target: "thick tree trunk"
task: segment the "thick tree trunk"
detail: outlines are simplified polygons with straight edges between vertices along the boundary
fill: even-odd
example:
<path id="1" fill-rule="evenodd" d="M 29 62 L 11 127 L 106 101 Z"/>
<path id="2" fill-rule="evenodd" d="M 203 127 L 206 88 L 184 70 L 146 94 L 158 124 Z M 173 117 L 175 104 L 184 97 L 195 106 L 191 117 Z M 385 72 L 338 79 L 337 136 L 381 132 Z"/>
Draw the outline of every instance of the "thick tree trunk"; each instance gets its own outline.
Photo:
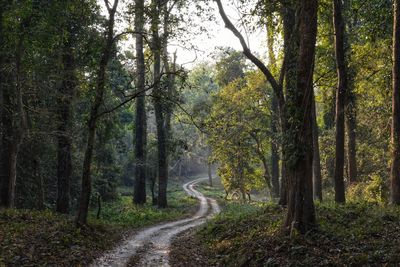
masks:
<path id="1" fill-rule="evenodd" d="M 136 84 L 137 90 L 144 92 L 136 99 L 136 116 L 135 139 L 135 177 L 134 196 L 133 201 L 137 204 L 142 204 L 146 203 L 146 188 L 147 142 L 147 124 L 145 94 L 145 61 L 143 49 L 143 40 L 144 42 L 143 34 L 139 34 L 144 30 L 144 0 L 135 0 L 135 31 L 139 33 L 136 36 L 136 46 L 137 68 L 137 79 Z"/>
<path id="2" fill-rule="evenodd" d="M 288 4 L 283 7 L 282 15 L 283 19 L 284 35 L 284 43 L 285 67 L 284 71 L 285 79 L 285 92 L 287 97 L 286 101 L 293 101 L 292 97 L 294 96 L 296 90 L 297 60 L 298 49 L 297 44 L 298 34 L 295 30 L 296 11 L 293 6 Z M 287 160 L 291 155 L 287 151 L 288 144 L 283 143 L 282 146 L 282 160 L 281 183 L 280 197 L 279 204 L 285 206 L 288 202 L 288 196 L 289 176 L 290 172 L 287 165 Z M 282 135 L 284 138 L 285 142 L 290 142 L 286 136 L 289 132 L 289 127 L 287 124 L 287 116 L 286 111 L 279 107 Z"/>
<path id="3" fill-rule="evenodd" d="M 64 45 L 62 61 L 63 61 L 63 80 L 59 90 L 58 101 L 58 115 L 59 123 L 57 140 L 58 138 L 57 157 L 57 193 L 56 211 L 61 213 L 68 214 L 70 209 L 70 183 L 72 170 L 71 149 L 72 145 L 71 138 L 71 110 L 72 100 L 75 91 L 74 58 L 72 44 L 73 33 L 69 33 L 70 35 Z"/>
<path id="4" fill-rule="evenodd" d="M 393 87 L 392 110 L 392 125 L 391 134 L 392 154 L 391 177 L 391 203 L 396 205 L 400 205 L 400 0 L 394 0 L 394 17 L 393 40 Z"/>
<path id="5" fill-rule="evenodd" d="M 153 70 L 154 77 L 154 107 L 156 120 L 157 136 L 158 160 L 158 179 L 159 183 L 158 198 L 158 207 L 163 208 L 167 207 L 167 190 L 168 178 L 167 139 L 164 114 L 162 98 L 163 96 L 160 82 L 161 76 L 161 55 L 162 47 L 161 40 L 159 36 L 159 31 L 161 3 L 160 0 L 152 0 L 152 26 L 153 42 L 152 46 L 154 61 L 154 72 Z"/>
<path id="6" fill-rule="evenodd" d="M 344 167 L 345 125 L 345 104 L 347 85 L 347 74 L 345 43 L 345 27 L 342 12 L 342 4 L 341 0 L 334 0 L 333 16 L 335 33 L 335 48 L 337 68 L 338 78 L 338 85 L 336 97 L 336 118 L 335 122 L 336 128 L 336 133 L 335 137 L 336 141 L 335 154 L 335 171 L 334 175 L 335 193 L 335 201 L 338 203 L 344 203 L 345 199 L 344 172 Z"/>
<path id="7" fill-rule="evenodd" d="M 313 127 L 312 125 L 313 141 L 313 187 L 314 199 L 317 200 L 322 201 L 322 180 L 321 169 L 320 160 L 319 137 L 319 133 L 317 121 L 316 106 L 315 97 L 313 92 L 312 113 L 312 119 Z"/>
<path id="8" fill-rule="evenodd" d="M 119 0 L 115 0 L 113 6 L 109 8 L 109 3 L 105 0 L 109 13 L 109 17 L 107 25 L 106 40 L 104 45 L 97 75 L 95 94 L 95 98 L 91 107 L 90 116 L 88 122 L 88 136 L 84 159 L 82 175 L 82 186 L 81 193 L 76 221 L 77 226 L 86 225 L 91 193 L 91 166 L 93 155 L 95 136 L 98 117 L 100 107 L 103 101 L 106 79 L 106 70 L 111 54 L 112 49 L 114 42 L 114 29 L 115 15 Z"/>
<path id="9" fill-rule="evenodd" d="M 317 15 L 318 5 L 316 0 L 301 0 L 299 3 L 298 20 L 299 38 L 299 51 L 297 65 L 297 88 L 293 103 L 298 109 L 294 115 L 294 119 L 291 128 L 293 132 L 293 145 L 299 153 L 296 161 L 291 163 L 288 167 L 289 175 L 289 188 L 288 211 L 284 227 L 291 232 L 294 228 L 301 233 L 305 233 L 316 226 L 316 219 L 313 199 L 312 178 L 313 145 L 312 132 L 312 98 L 313 92 L 312 81 L 317 30 Z"/>

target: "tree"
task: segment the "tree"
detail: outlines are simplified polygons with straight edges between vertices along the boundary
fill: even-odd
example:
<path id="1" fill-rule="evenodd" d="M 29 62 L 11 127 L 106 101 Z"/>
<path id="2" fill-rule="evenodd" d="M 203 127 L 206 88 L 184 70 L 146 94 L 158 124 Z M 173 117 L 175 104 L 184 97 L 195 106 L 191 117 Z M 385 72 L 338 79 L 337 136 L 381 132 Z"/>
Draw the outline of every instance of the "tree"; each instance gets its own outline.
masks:
<path id="1" fill-rule="evenodd" d="M 17 175 L 17 162 L 19 150 L 28 129 L 26 113 L 23 100 L 23 92 L 24 88 L 23 75 L 23 58 L 25 54 L 25 48 L 24 43 L 32 21 L 32 12 L 31 7 L 26 7 L 25 12 L 21 12 L 17 16 L 14 26 L 18 29 L 19 33 L 13 46 L 11 40 L 6 40 L 5 34 L 3 34 L 3 29 L 1 29 L 0 36 L 2 59 L 4 65 L 5 61 L 12 66 L 13 72 L 1 70 L 2 108 L 1 117 L 3 131 L 2 134 L 1 172 L 0 207 L 13 208 L 15 205 L 15 194 Z M 6 57 L 4 51 L 6 49 L 10 49 L 10 54 Z M 1 13 L 2 25 L 3 23 L 4 10 Z M 7 2 L 5 6 L 13 4 L 11 2 Z"/>
<path id="2" fill-rule="evenodd" d="M 391 134 L 392 152 L 391 175 L 391 203 L 398 205 L 400 204 L 400 1 L 396 0 L 394 2 L 393 42 L 393 85 L 392 108 L 392 125 Z"/>
<path id="3" fill-rule="evenodd" d="M 317 28 L 317 2 L 314 0 L 306 0 L 297 2 L 298 25 L 294 28 L 299 30 L 294 34 L 293 43 L 298 35 L 299 40 L 299 46 L 297 58 L 297 64 L 296 85 L 292 91 L 288 91 L 286 101 L 283 92 L 281 78 L 277 81 L 273 76 L 271 72 L 251 51 L 248 47 L 243 37 L 226 15 L 220 0 L 216 0 L 220 14 L 227 28 L 232 31 L 240 41 L 245 54 L 262 72 L 272 87 L 277 97 L 281 116 L 281 120 L 283 131 L 288 133 L 284 150 L 285 161 L 288 180 L 288 213 L 283 227 L 289 232 L 295 229 L 302 233 L 304 233 L 315 227 L 316 222 L 312 191 L 312 141 L 311 106 L 312 108 L 312 79 L 314 64 L 315 48 Z"/>
<path id="4" fill-rule="evenodd" d="M 319 129 L 317 121 L 317 116 L 316 105 L 315 96 L 313 93 L 312 106 L 312 122 L 313 144 L 313 187 L 314 199 L 316 199 L 320 201 L 322 201 L 322 179 L 320 161 L 319 137 Z"/>
<path id="5" fill-rule="evenodd" d="M 273 137 L 271 143 L 271 173 L 272 187 L 272 191 L 274 198 L 279 197 L 280 193 L 279 176 L 280 176 L 279 163 L 280 158 L 279 153 L 279 113 L 277 100 L 275 95 L 273 95 L 271 103 L 271 109 L 272 113 L 271 130 Z M 267 21 L 267 28 L 268 50 L 268 55 L 271 69 L 277 69 L 277 62 L 274 50 L 275 42 L 274 36 L 275 30 L 273 20 L 273 16 L 268 16 Z"/>
<path id="6" fill-rule="evenodd" d="M 106 79 L 106 69 L 111 56 L 115 38 L 114 37 L 115 16 L 117 9 L 119 0 L 114 0 L 113 6 L 110 6 L 109 2 L 105 0 L 105 2 L 109 15 L 106 28 L 105 38 L 102 50 L 100 63 L 99 64 L 96 80 L 95 95 L 94 102 L 92 103 L 89 117 L 87 125 L 88 125 L 88 136 L 83 165 L 82 178 L 82 188 L 80 197 L 78 213 L 76 218 L 76 222 L 78 226 L 86 225 L 91 192 L 91 168 L 97 123 L 99 116 L 99 109 L 103 101 Z"/>
<path id="7" fill-rule="evenodd" d="M 146 167 L 147 147 L 147 123 L 146 112 L 145 89 L 145 61 L 143 49 L 143 45 L 144 37 L 143 39 L 144 23 L 144 0 L 135 0 L 135 31 L 137 32 L 136 37 L 136 61 L 137 71 L 136 86 L 138 91 L 142 92 L 138 97 L 136 101 L 135 139 L 135 175 L 134 198 L 134 203 L 139 204 L 144 204 L 146 201 L 146 173 L 147 165 Z"/>
<path id="8" fill-rule="evenodd" d="M 160 16 L 162 8 L 162 4 L 160 0 L 153 0 L 151 3 L 151 24 L 152 38 L 153 68 L 154 87 L 153 102 L 155 112 L 157 133 L 158 169 L 158 179 L 159 183 L 158 198 L 158 207 L 163 208 L 167 207 L 167 195 L 168 173 L 167 139 L 165 124 L 165 117 L 163 105 L 163 88 L 161 82 L 161 58 L 162 46 L 161 39 L 159 35 Z"/>
<path id="9" fill-rule="evenodd" d="M 336 117 L 335 121 L 336 127 L 336 131 L 335 168 L 334 178 L 335 188 L 335 201 L 338 203 L 345 203 L 345 190 L 343 172 L 344 174 L 344 156 L 345 124 L 345 108 L 346 92 L 348 83 L 346 59 L 345 36 L 345 26 L 342 11 L 343 13 L 342 0 L 333 0 L 333 17 L 335 32 L 335 48 L 338 79 L 338 84 L 336 96 Z"/>
<path id="10" fill-rule="evenodd" d="M 71 156 L 72 142 L 71 138 L 72 118 L 72 103 L 76 89 L 76 78 L 74 46 L 76 45 L 76 36 L 79 31 L 79 25 L 76 25 L 76 15 L 69 11 L 74 3 L 72 1 L 68 1 L 60 7 L 66 14 L 62 14 L 62 18 L 65 20 L 62 26 L 62 34 L 61 38 L 62 48 L 62 71 L 61 69 L 62 80 L 61 85 L 58 90 L 59 92 L 57 100 L 58 121 L 57 152 L 57 194 L 56 211 L 62 213 L 69 213 L 70 207 L 70 189 L 72 170 L 72 161 Z"/>

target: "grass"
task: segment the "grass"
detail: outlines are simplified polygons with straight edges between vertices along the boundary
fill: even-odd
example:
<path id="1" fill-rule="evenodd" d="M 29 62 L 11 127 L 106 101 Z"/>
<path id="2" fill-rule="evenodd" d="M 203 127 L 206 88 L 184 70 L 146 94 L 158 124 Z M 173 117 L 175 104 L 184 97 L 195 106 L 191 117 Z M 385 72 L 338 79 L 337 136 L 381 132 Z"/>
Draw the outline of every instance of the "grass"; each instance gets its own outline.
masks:
<path id="1" fill-rule="evenodd" d="M 179 181 L 173 181 L 169 186 L 168 195 L 169 207 L 165 209 L 158 209 L 148 204 L 141 206 L 134 205 L 130 196 L 122 196 L 116 201 L 109 203 L 103 203 L 102 211 L 100 219 L 96 219 L 96 209 L 90 210 L 89 221 L 89 226 L 82 229 L 77 229 L 74 224 L 73 217 L 57 214 L 51 211 L 13 210 L 0 210 L 0 267 L 5 266 L 86 266 L 104 251 L 110 248 L 121 239 L 125 232 L 161 222 L 173 220 L 187 216 L 197 207 L 197 201 L 186 194 L 182 189 Z"/>
<path id="2" fill-rule="evenodd" d="M 275 205 L 255 203 L 249 204 L 228 203 L 222 213 L 203 228 L 195 237 L 204 244 L 207 252 L 210 256 L 209 266 L 323 266 L 396 265 L 400 263 L 400 209 L 398 208 L 365 203 L 352 203 L 340 206 L 332 204 L 321 204 L 317 205 L 319 228 L 305 236 L 298 235 L 290 238 L 281 234 L 281 223 L 287 211 Z"/>
<path id="3" fill-rule="evenodd" d="M 182 189 L 175 185 L 168 190 L 168 196 L 169 207 L 165 209 L 159 209 L 151 205 L 151 200 L 149 199 L 147 204 L 140 206 L 134 205 L 132 202 L 132 197 L 124 196 L 115 202 L 105 203 L 102 209 L 101 218 L 99 221 L 95 219 L 96 210 L 92 210 L 91 216 L 93 222 L 97 222 L 116 225 L 124 227 L 137 228 L 157 223 L 159 222 L 173 220 L 187 216 L 197 205 L 197 201 L 186 194 Z"/>

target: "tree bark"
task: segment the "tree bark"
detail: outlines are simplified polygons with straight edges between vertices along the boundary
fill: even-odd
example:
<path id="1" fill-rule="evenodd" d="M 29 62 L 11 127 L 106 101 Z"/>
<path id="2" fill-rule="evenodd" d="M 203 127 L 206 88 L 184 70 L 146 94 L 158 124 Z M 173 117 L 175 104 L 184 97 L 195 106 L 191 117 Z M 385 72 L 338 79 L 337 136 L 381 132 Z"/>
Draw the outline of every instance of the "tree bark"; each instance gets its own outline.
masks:
<path id="1" fill-rule="evenodd" d="M 162 47 L 161 40 L 159 36 L 161 1 L 159 0 L 152 0 L 152 29 L 153 41 L 152 46 L 154 62 L 154 98 L 153 102 L 154 106 L 156 120 L 157 136 L 158 160 L 158 179 L 159 183 L 158 198 L 158 208 L 167 208 L 167 195 L 168 173 L 167 144 L 167 140 L 164 114 L 162 98 L 163 96 L 162 89 L 160 81 L 161 77 L 161 55 Z"/>
<path id="2" fill-rule="evenodd" d="M 57 140 L 58 138 L 57 157 L 57 192 L 56 211 L 60 213 L 68 214 L 70 209 L 70 185 L 72 169 L 71 150 L 72 145 L 71 136 L 71 111 L 72 101 L 75 90 L 75 73 L 74 75 L 75 68 L 73 50 L 73 33 L 69 31 L 67 39 L 64 44 L 62 60 L 63 64 L 63 78 L 58 97 L 58 115 L 59 123 Z"/>
<path id="3" fill-rule="evenodd" d="M 392 122 L 391 137 L 392 153 L 391 176 L 391 203 L 396 205 L 400 205 L 400 0 L 394 0 L 394 16 L 393 39 L 393 63 L 394 61 L 393 70 L 393 85 L 392 108 Z"/>
<path id="4" fill-rule="evenodd" d="M 335 33 L 335 50 L 337 67 L 338 81 L 338 85 L 336 97 L 336 117 L 335 121 L 336 129 L 335 140 L 336 138 L 335 157 L 335 170 L 334 174 L 335 194 L 335 201 L 338 203 L 345 203 L 345 190 L 343 172 L 344 174 L 344 155 L 345 127 L 344 123 L 345 117 L 345 105 L 346 93 L 348 82 L 345 49 L 345 27 L 342 12 L 343 9 L 341 0 L 334 0 L 333 13 L 333 17 Z"/>
<path id="5" fill-rule="evenodd" d="M 136 101 L 136 116 L 135 139 L 135 177 L 134 196 L 133 201 L 137 204 L 142 204 L 146 203 L 146 191 L 147 147 L 147 120 L 146 113 L 145 88 L 145 61 L 143 49 L 143 42 L 144 40 L 142 32 L 144 31 L 144 0 L 135 0 L 135 31 L 139 33 L 136 34 L 137 79 L 136 84 L 137 90 L 143 92 L 138 97 Z"/>
<path id="6" fill-rule="evenodd" d="M 298 53 L 297 41 L 298 37 L 295 27 L 296 11 L 292 5 L 286 4 L 283 8 L 282 12 L 284 32 L 284 52 L 285 62 L 283 68 L 285 80 L 285 93 L 287 97 L 286 101 L 292 101 L 292 97 L 296 89 L 296 83 L 297 63 L 296 56 Z M 279 204 L 283 206 L 287 205 L 288 201 L 288 179 L 289 171 L 287 168 L 287 158 L 291 156 L 285 151 L 288 144 L 282 143 L 282 160 L 281 183 L 280 197 Z M 284 141 L 282 141 L 287 143 L 287 137 L 289 126 L 284 123 L 287 119 L 286 116 L 289 114 L 280 114 L 282 136 Z"/>
<path id="7" fill-rule="evenodd" d="M 317 120 L 316 105 L 315 96 L 313 91 L 312 110 L 312 123 L 313 123 L 312 127 L 313 139 L 313 187 L 314 199 L 317 200 L 322 201 L 322 180 L 321 169 L 320 160 L 319 137 L 319 132 Z"/>
<path id="8" fill-rule="evenodd" d="M 312 80 L 314 63 L 317 28 L 317 15 L 318 5 L 316 0 L 300 0 L 298 3 L 298 18 L 299 50 L 297 64 L 297 91 L 294 98 L 294 105 L 299 108 L 296 113 L 291 128 L 293 131 L 293 145 L 299 153 L 295 162 L 291 162 L 288 168 L 289 174 L 289 188 L 288 211 L 284 227 L 291 232 L 295 229 L 303 234 L 316 227 L 316 219 L 313 199 L 312 178 L 313 147 L 312 130 L 312 97 L 313 93 Z"/>
<path id="9" fill-rule="evenodd" d="M 109 2 L 106 0 L 105 1 L 109 15 L 106 32 L 106 38 L 97 74 L 97 77 L 94 102 L 92 103 L 89 120 L 88 121 L 88 136 L 84 159 L 82 175 L 82 186 L 77 217 L 76 218 L 76 222 L 77 226 L 81 226 L 86 225 L 91 193 L 91 164 L 92 162 L 94 145 L 96 129 L 99 112 L 100 107 L 103 101 L 106 79 L 106 70 L 111 54 L 114 41 L 114 31 L 115 15 L 119 0 L 114 0 L 114 3 L 112 7 L 109 6 Z"/>

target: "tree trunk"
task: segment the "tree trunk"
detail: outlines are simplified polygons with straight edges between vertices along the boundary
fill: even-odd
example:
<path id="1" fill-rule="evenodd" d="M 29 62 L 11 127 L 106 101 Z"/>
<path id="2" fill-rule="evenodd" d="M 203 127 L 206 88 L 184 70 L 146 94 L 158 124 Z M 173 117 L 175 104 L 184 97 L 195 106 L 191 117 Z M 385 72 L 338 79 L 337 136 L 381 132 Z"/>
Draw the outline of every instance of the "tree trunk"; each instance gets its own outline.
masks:
<path id="1" fill-rule="evenodd" d="M 57 157 L 57 193 L 56 211 L 61 213 L 68 214 L 70 209 L 70 185 L 72 169 L 71 150 L 72 145 L 71 138 L 71 110 L 72 100 L 75 90 L 75 76 L 74 72 L 75 68 L 74 63 L 73 46 L 73 34 L 71 31 L 64 45 L 62 61 L 63 61 L 63 80 L 59 90 L 58 103 L 58 115 L 59 123 L 57 140 L 58 138 Z"/>
<path id="2" fill-rule="evenodd" d="M 287 178 L 286 165 L 284 161 L 282 161 L 281 171 L 281 175 L 280 192 L 280 196 L 278 204 L 282 206 L 286 206 L 287 205 L 288 195 L 288 183 Z"/>
<path id="3" fill-rule="evenodd" d="M 320 160 L 319 137 L 319 133 L 317 121 L 316 105 L 314 93 L 313 91 L 312 110 L 312 118 L 313 148 L 313 187 L 314 199 L 317 200 L 322 201 L 322 179 L 321 170 Z"/>
<path id="4" fill-rule="evenodd" d="M 137 90 L 142 92 L 136 101 L 136 116 L 135 139 L 135 179 L 134 196 L 133 201 L 137 204 L 142 204 L 146 203 L 146 188 L 147 142 L 147 126 L 145 94 L 145 61 L 143 49 L 143 34 L 139 34 L 144 31 L 144 0 L 135 0 L 135 31 L 139 32 L 136 36 L 136 46 L 137 68 L 137 79 L 136 84 Z"/>
<path id="5" fill-rule="evenodd" d="M 1 173 L 2 178 L 1 191 L 0 207 L 13 208 L 15 204 L 15 190 L 17 174 L 17 159 L 20 146 L 25 134 L 27 130 L 27 124 L 22 95 L 22 58 L 24 51 L 24 41 L 26 28 L 29 20 L 23 19 L 19 26 L 21 34 L 19 37 L 15 53 L 15 71 L 13 79 L 11 78 L 11 74 L 3 72 L 2 79 L 3 106 L 2 115 L 2 125 L 3 129 L 2 144 L 3 149 L 1 157 L 2 168 Z"/>
<path id="6" fill-rule="evenodd" d="M 154 107 L 156 120 L 157 136 L 158 160 L 158 179 L 159 183 L 158 200 L 158 208 L 167 208 L 167 194 L 168 172 L 167 147 L 167 140 L 164 114 L 162 98 L 163 96 L 160 82 L 161 76 L 161 55 L 162 47 L 161 40 L 159 36 L 159 31 L 161 3 L 160 0 L 152 0 L 152 26 L 153 42 L 152 46 L 154 61 Z"/>
<path id="7" fill-rule="evenodd" d="M 317 28 L 317 0 L 300 0 L 296 3 L 299 8 L 299 18 L 295 20 L 299 22 L 300 49 L 297 62 L 297 70 L 292 74 L 288 75 L 288 71 L 285 71 L 286 78 L 294 76 L 296 79 L 296 86 L 286 92 L 287 94 L 286 101 L 282 88 L 281 74 L 279 81 L 274 78 L 271 72 L 250 50 L 243 36 L 237 29 L 229 19 L 224 10 L 221 0 L 214 0 L 218 5 L 219 12 L 227 28 L 230 29 L 239 40 L 243 48 L 243 52 L 262 72 L 271 85 L 278 100 L 282 129 L 289 138 L 283 148 L 285 170 L 289 186 L 288 213 L 284 226 L 289 230 L 296 229 L 300 232 L 304 233 L 316 226 L 315 213 L 312 192 L 312 123 L 311 111 L 312 103 L 311 84 L 312 80 L 315 51 L 315 47 Z M 288 56 L 285 50 L 285 63 L 290 63 L 291 57 Z M 296 45 L 298 38 L 290 38 L 292 45 Z M 294 155 L 298 155 L 297 159 L 293 159 Z"/>
<path id="8" fill-rule="evenodd" d="M 354 91 L 355 68 L 349 65 L 348 70 L 348 85 L 346 99 L 345 121 L 348 140 L 347 141 L 347 157 L 348 175 L 350 183 L 357 182 L 357 169 L 356 148 L 357 126 L 357 108 L 356 95 Z M 350 35 L 355 33 L 353 29 L 358 22 L 356 17 L 353 21 L 345 20 L 346 25 L 348 25 L 348 32 Z M 346 12 L 349 12 L 351 8 L 351 0 L 344 0 L 344 4 L 343 7 Z M 346 46 L 351 50 L 351 45 L 350 38 L 346 38 Z M 347 58 L 347 62 L 351 62 L 351 53 L 348 53 Z"/>
<path id="9" fill-rule="evenodd" d="M 115 15 L 119 0 L 115 0 L 113 6 L 109 8 L 109 2 L 105 0 L 109 14 L 106 33 L 106 40 L 103 49 L 98 72 L 97 77 L 95 95 L 94 101 L 91 107 L 90 116 L 88 122 L 88 136 L 84 159 L 82 175 L 82 186 L 76 223 L 78 227 L 86 224 L 91 193 L 91 167 L 94 145 L 99 109 L 103 101 L 106 79 L 105 75 L 107 66 L 110 58 L 112 49 L 114 42 L 114 29 Z"/>
<path id="10" fill-rule="evenodd" d="M 297 60 L 298 48 L 297 40 L 298 38 L 298 34 L 295 30 L 296 18 L 296 11 L 291 4 L 287 3 L 283 8 L 282 12 L 284 32 L 284 50 L 285 64 L 284 69 L 285 85 L 286 102 L 292 101 L 296 91 Z M 288 202 L 288 193 L 289 179 L 288 175 L 290 174 L 287 161 L 292 156 L 287 151 L 288 144 L 290 137 L 286 136 L 289 134 L 288 116 L 290 116 L 286 111 L 286 104 L 284 111 L 280 106 L 279 108 L 282 134 L 284 142 L 282 145 L 282 160 L 281 183 L 281 187 L 279 204 L 285 206 Z"/>
<path id="11" fill-rule="evenodd" d="M 347 148 L 347 155 L 349 174 L 349 179 L 350 183 L 357 182 L 357 171 L 356 148 L 356 129 L 357 125 L 356 112 L 356 106 L 354 93 L 349 90 L 347 98 L 346 113 L 346 126 L 348 139 Z"/>
<path id="12" fill-rule="evenodd" d="M 335 154 L 335 170 L 334 174 L 335 194 L 335 201 L 338 203 L 344 203 L 345 201 L 344 172 L 344 151 L 345 131 L 344 133 L 345 104 L 347 85 L 347 69 L 345 57 L 345 27 L 342 12 L 342 4 L 341 0 L 334 0 L 333 16 L 335 33 L 335 49 L 338 78 L 338 85 L 336 97 L 336 117 L 335 121 L 336 127 L 336 133 L 335 137 L 336 141 Z"/>
<path id="13" fill-rule="evenodd" d="M 272 114 L 271 129 L 272 134 L 271 149 L 271 166 L 272 176 L 271 180 L 272 184 L 272 196 L 275 198 L 279 197 L 279 159 L 280 161 L 279 152 L 279 146 L 278 142 L 279 132 L 279 112 L 278 101 L 274 93 L 272 98 L 271 109 Z M 275 42 L 274 37 L 275 30 L 273 25 L 272 16 L 268 16 L 267 26 L 268 48 L 268 52 L 269 60 L 271 68 L 276 69 L 276 59 L 274 51 L 274 46 Z"/>
<path id="14" fill-rule="evenodd" d="M 44 185 L 43 176 L 40 174 L 39 167 L 40 169 L 39 165 L 38 156 L 33 156 L 32 162 L 33 168 L 33 177 L 34 177 L 37 184 L 37 189 L 36 204 L 36 208 L 39 210 L 44 210 L 45 208 L 45 200 Z"/>
<path id="15" fill-rule="evenodd" d="M 394 0 L 394 17 L 393 40 L 393 86 L 392 109 L 392 125 L 391 134 L 392 154 L 391 177 L 391 203 L 396 205 L 400 205 L 400 0 Z"/>
<path id="16" fill-rule="evenodd" d="M 317 30 L 317 15 L 318 5 L 316 0 L 300 0 L 298 13 L 299 45 L 299 51 L 297 65 L 297 88 L 296 93 L 293 98 L 294 102 L 287 105 L 295 104 L 291 107 L 297 107 L 296 114 L 293 114 L 293 118 L 290 129 L 293 131 L 292 145 L 298 153 L 297 159 L 288 166 L 289 188 L 288 211 L 284 227 L 291 232 L 294 229 L 304 234 L 316 226 L 316 219 L 313 199 L 312 180 L 313 145 L 312 132 L 312 81 Z"/>

